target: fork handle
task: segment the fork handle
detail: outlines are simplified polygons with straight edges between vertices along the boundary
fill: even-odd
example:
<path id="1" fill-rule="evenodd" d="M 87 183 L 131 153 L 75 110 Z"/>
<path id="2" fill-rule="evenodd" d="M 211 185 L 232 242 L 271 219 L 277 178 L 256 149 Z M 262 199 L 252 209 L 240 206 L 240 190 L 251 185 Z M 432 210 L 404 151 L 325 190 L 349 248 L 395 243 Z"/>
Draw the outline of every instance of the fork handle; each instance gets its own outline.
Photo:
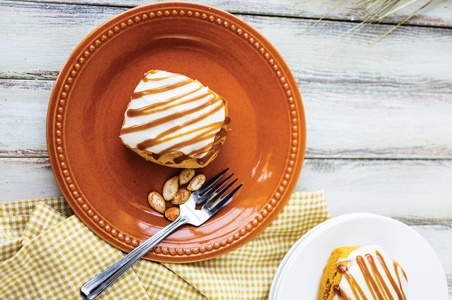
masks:
<path id="1" fill-rule="evenodd" d="M 108 287 L 127 270 L 161 241 L 179 227 L 187 223 L 186 219 L 179 216 L 176 220 L 169 224 L 129 253 L 116 262 L 111 265 L 99 274 L 83 285 L 80 291 L 82 296 L 86 299 L 90 300 L 96 298 Z"/>

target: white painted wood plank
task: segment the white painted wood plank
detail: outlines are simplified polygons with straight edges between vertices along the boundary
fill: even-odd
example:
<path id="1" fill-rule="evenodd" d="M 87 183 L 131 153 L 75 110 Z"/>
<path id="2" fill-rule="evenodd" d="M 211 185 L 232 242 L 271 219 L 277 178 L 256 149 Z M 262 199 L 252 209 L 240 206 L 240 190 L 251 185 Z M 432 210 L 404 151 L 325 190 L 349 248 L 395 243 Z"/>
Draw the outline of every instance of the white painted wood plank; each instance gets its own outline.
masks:
<path id="1" fill-rule="evenodd" d="M 307 118 L 307 148 L 306 157 L 311 158 L 407 158 L 452 159 L 452 94 L 428 93 L 402 93 L 375 91 L 321 89 L 313 88 L 309 85 L 301 85 L 302 94 Z M 10 80 L 0 80 L 0 143 L 0 156 L 9 157 L 34 156 L 47 157 L 45 130 L 47 107 L 54 81 Z"/>
<path id="2" fill-rule="evenodd" d="M 103 22 L 125 10 L 124 8 L 45 4 L 2 1 L 0 5 L 0 36 L 8 41 L 0 44 L 0 78 L 55 79 L 72 51 L 86 35 Z"/>
<path id="3" fill-rule="evenodd" d="M 47 156 L 46 133 L 46 121 L 47 109 L 49 98 L 54 82 L 49 81 L 0 80 L 0 156 L 6 157 L 37 156 Z"/>
<path id="4" fill-rule="evenodd" d="M 49 161 L 47 158 L 0 158 L 0 202 L 6 202 L 27 199 L 34 199 L 44 197 L 60 196 L 61 192 L 58 187 L 53 175 Z"/>
<path id="5" fill-rule="evenodd" d="M 402 90 L 414 92 L 451 92 L 452 72 L 452 29 L 408 26 L 403 27 L 373 46 L 368 45 L 392 27 L 387 25 L 367 26 L 354 35 L 346 32 L 355 28 L 355 24 L 347 22 L 322 22 L 308 32 L 304 33 L 314 21 L 289 18 L 261 17 L 242 15 L 240 17 L 255 27 L 275 45 L 287 62 L 301 85 L 309 84 L 321 87 L 329 85 L 352 89 L 393 90 Z M 98 25 L 125 9 L 121 8 L 89 6 L 59 5 L 50 5 L 48 9 L 34 4 L 18 2 L 14 6 L 6 1 L 0 12 L 0 35 L 8 37 L 8 43 L 0 44 L 0 77 L 7 78 L 54 79 L 75 46 L 91 31 Z M 49 22 L 55 26 L 48 26 Z"/>
<path id="6" fill-rule="evenodd" d="M 339 215 L 356 212 L 367 212 L 385 215 L 410 222 L 420 222 L 424 224 L 445 222 L 452 223 L 452 202 L 450 198 L 452 191 L 452 161 L 448 160 L 350 160 L 310 159 L 305 162 L 296 190 L 308 190 L 324 189 L 333 215 Z"/>
<path id="7" fill-rule="evenodd" d="M 268 25 L 268 18 L 251 17 L 255 25 L 267 32 L 270 39 L 280 47 L 281 51 L 297 77 L 306 107 L 308 119 L 308 157 L 360 157 L 364 156 L 421 158 L 430 157 L 450 158 L 451 154 L 450 142 L 452 126 L 448 116 L 451 112 L 452 76 L 452 55 L 451 40 L 439 39 L 437 44 L 427 43 L 428 47 L 442 49 L 436 53 L 413 51 L 408 47 L 395 55 L 391 52 L 397 50 L 403 42 L 403 38 L 386 38 L 384 43 L 392 45 L 388 50 L 382 46 L 380 50 L 361 44 L 360 39 L 354 40 L 355 46 L 347 50 L 341 49 L 341 42 L 337 40 L 338 51 L 330 57 L 327 48 L 323 54 L 315 48 L 322 38 L 330 36 L 333 41 L 338 31 L 330 21 L 324 30 L 318 27 L 314 30 L 295 39 L 302 28 L 296 20 L 280 19 L 282 28 L 287 28 L 282 35 L 277 27 Z M 81 27 L 73 20 L 83 15 L 86 19 L 82 23 L 94 28 L 92 10 L 82 11 L 81 15 L 71 16 L 74 12 L 64 6 L 66 15 L 60 11 L 55 15 L 48 15 L 36 23 L 42 24 L 49 20 L 56 22 L 69 23 L 75 28 Z M 59 71 L 34 65 L 35 61 L 26 60 L 27 55 L 37 55 L 28 52 L 22 60 L 27 61 L 23 68 L 34 67 L 21 75 L 41 78 L 52 77 Z M 9 151 L 42 151 L 46 146 L 33 144 L 12 147 L 6 150 L 2 147 L 2 152 Z M 415 33 L 408 34 L 407 38 L 420 48 L 429 32 L 429 28 L 422 38 L 413 37 Z M 36 21 L 48 12 L 31 8 L 32 14 L 27 17 Z M 7 52 L 13 57 L 21 56 L 20 47 L 13 47 Z M 44 34 L 37 43 L 47 40 L 47 36 L 61 36 L 60 32 Z M 63 54 L 57 51 L 51 61 L 64 61 Z M 10 64 L 11 71 L 21 69 L 20 62 Z M 43 47 L 28 47 L 22 47 L 24 51 L 34 51 Z M 438 36 L 432 35 L 433 40 L 448 35 L 441 30 Z M 74 37 L 66 34 L 67 43 Z M 405 54 L 411 51 L 418 55 L 411 54 L 405 59 Z M 2 56 L 5 61 L 14 62 L 14 58 L 8 59 Z M 18 44 L 23 45 L 23 38 L 17 40 Z M 298 46 L 304 46 L 307 50 L 299 50 Z M 373 62 L 369 57 L 381 58 Z M 33 142 L 33 137 L 24 140 Z M 316 30 L 324 34 L 317 36 Z M 47 57 L 48 53 L 38 53 Z M 336 121 L 332 127 L 330 120 Z M 38 57 L 39 64 L 43 61 Z M 46 93 L 40 93 L 40 98 Z M 399 68 L 399 64 L 405 67 Z"/>
<path id="8" fill-rule="evenodd" d="M 439 94 L 435 93 L 407 93 L 375 91 L 320 89 L 300 86 L 306 113 L 307 125 L 307 156 L 321 158 L 341 157 L 354 158 L 433 158 L 452 159 L 452 93 Z"/>
<path id="9" fill-rule="evenodd" d="M 436 252 L 441 259 L 444 270 L 447 274 L 452 274 L 452 257 L 451 253 L 452 243 L 452 225 L 450 224 L 448 225 L 422 226 L 412 226 L 413 230 L 414 229 L 425 238 Z"/>
<path id="10" fill-rule="evenodd" d="M 243 18 L 258 29 L 277 48 L 288 64 L 301 86 L 308 84 L 319 87 L 332 86 L 343 89 L 359 89 L 392 91 L 431 92 L 442 92 L 451 93 L 452 84 L 452 29 L 448 29 L 413 27 L 403 27 L 376 44 L 372 45 L 390 27 L 386 25 L 374 25 L 368 26 L 354 33 L 354 24 L 342 22 L 322 22 L 311 30 L 306 32 L 311 24 L 294 19 L 282 18 L 251 17 L 247 16 Z"/>
<path id="11" fill-rule="evenodd" d="M 315 89 L 307 86 L 302 90 L 307 122 L 307 148 L 306 157 L 311 158 L 406 158 L 452 158 L 452 94 L 426 94 L 383 92 Z M 0 156 L 18 157 L 25 156 L 47 156 L 45 129 L 48 102 L 53 85 L 53 81 L 0 80 Z"/>
<path id="12" fill-rule="evenodd" d="M 444 270 L 448 284 L 449 290 L 449 299 L 452 299 L 452 236 L 452 224 L 447 225 L 429 226 L 413 226 L 413 228 L 425 238 L 429 243 L 435 251 L 439 258 Z"/>
<path id="13" fill-rule="evenodd" d="M 308 191 L 324 189 L 333 216 L 356 212 L 367 212 L 380 214 L 400 219 L 409 224 L 429 224 L 452 223 L 452 203 L 450 199 L 452 188 L 450 181 L 452 177 L 452 161 L 414 160 L 395 161 L 391 160 L 330 160 L 306 159 L 296 191 Z M 56 196 L 60 194 L 55 183 L 48 159 L 44 158 L 0 158 L 0 201 L 12 201 L 31 197 L 50 196 Z"/>
<path id="14" fill-rule="evenodd" d="M 268 0 L 264 1 L 254 0 L 247 0 L 245 6 L 243 1 L 231 0 L 205 0 L 201 1 L 197 0 L 186 2 L 193 2 L 211 6 L 228 11 L 232 13 L 265 15 L 286 16 L 303 18 L 344 20 L 351 21 L 360 21 L 366 18 L 369 10 L 360 5 L 361 0 L 293 0 Z M 425 9 L 416 14 L 416 16 L 409 20 L 408 24 L 436 26 L 449 26 L 452 22 L 452 16 L 450 4 L 448 0 L 437 0 Z M 416 2 L 400 9 L 384 19 L 384 23 L 390 23 L 397 24 L 405 19 L 419 8 L 428 2 L 428 0 L 417 0 Z M 149 1 L 143 0 L 82 0 L 77 2 L 79 4 L 106 6 L 133 7 L 150 3 Z M 45 3 L 64 3 L 73 4 L 74 0 L 45 0 L 38 2 Z M 401 7 L 408 2 L 408 0 L 400 1 Z M 159 0 L 154 2 L 163 2 L 171 0 Z"/>

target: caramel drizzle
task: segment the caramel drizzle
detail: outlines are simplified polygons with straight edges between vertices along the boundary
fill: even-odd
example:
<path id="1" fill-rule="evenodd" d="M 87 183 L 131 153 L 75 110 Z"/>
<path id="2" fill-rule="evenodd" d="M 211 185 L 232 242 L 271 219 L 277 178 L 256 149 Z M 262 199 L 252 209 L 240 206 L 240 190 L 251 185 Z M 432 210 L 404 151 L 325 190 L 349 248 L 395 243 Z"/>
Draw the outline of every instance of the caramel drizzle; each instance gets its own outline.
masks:
<path id="1" fill-rule="evenodd" d="M 385 274 L 395 292 L 398 300 L 406 300 L 406 296 L 402 288 L 402 284 L 400 274 L 407 280 L 406 274 L 400 265 L 395 261 L 393 265 L 397 278 L 393 278 L 383 257 L 379 251 L 376 251 L 376 256 L 378 262 L 384 270 L 384 274 L 381 274 L 377 267 L 377 263 L 370 254 L 366 254 L 365 256 L 370 266 L 370 268 L 366 265 L 365 260 L 362 256 L 357 256 L 356 260 L 365 280 L 366 284 L 372 295 L 373 299 L 390 300 L 395 300 L 391 293 L 389 288 L 383 279 Z M 348 282 L 355 298 L 358 299 L 366 299 L 365 295 L 362 289 L 348 270 L 347 266 L 343 265 L 339 265 L 337 268 L 338 272 L 342 274 Z M 335 293 L 341 299 L 351 299 L 337 284 L 333 288 Z"/>
<path id="2" fill-rule="evenodd" d="M 145 150 L 147 148 L 181 137 L 181 135 L 176 135 L 170 136 L 170 134 L 175 132 L 182 127 L 187 126 L 198 121 L 203 118 L 199 117 L 184 124 L 173 127 L 165 131 L 158 135 L 154 138 L 146 140 L 142 142 L 137 145 L 137 149 L 141 150 Z M 202 136 L 211 133 L 216 133 L 223 125 L 223 123 L 215 123 L 202 127 L 196 128 L 183 134 L 188 135 L 197 132 L 202 131 L 203 133 L 195 137 L 196 142 L 199 142 L 205 139 L 211 138 L 216 135 L 209 136 L 208 138 L 201 139 Z M 160 153 L 161 155 L 169 153 L 177 148 L 180 148 L 194 143 L 192 138 L 192 140 L 185 142 L 178 143 L 171 147 Z"/>
<path id="3" fill-rule="evenodd" d="M 214 142 L 198 150 L 183 156 L 199 156 L 206 153 L 205 157 L 210 157 L 216 153 L 211 153 L 214 147 L 218 152 L 218 147 L 213 146 L 219 142 L 218 137 L 226 135 L 226 130 L 220 134 L 220 130 L 226 122 L 219 122 L 194 129 L 186 133 L 170 136 L 182 128 L 196 123 L 201 121 L 209 115 L 220 110 L 223 106 L 220 104 L 205 112 L 201 115 L 183 124 L 177 125 L 169 128 L 155 137 L 144 141 L 137 145 L 137 149 L 144 150 L 152 146 L 159 144 L 197 132 L 202 132 L 190 140 L 180 142 L 162 151 L 157 155 L 162 155 L 193 144 L 206 140 L 214 138 Z M 206 98 L 206 102 L 198 107 L 175 113 L 150 122 L 121 129 L 121 135 L 148 129 L 175 120 L 184 116 L 201 110 L 211 105 L 224 100 L 216 94 L 210 91 L 201 95 L 189 97 L 204 87 L 202 86 L 186 93 L 169 98 L 162 103 L 155 103 L 141 108 L 133 109 L 129 109 L 127 113 L 128 117 L 138 117 L 166 110 L 178 106 Z M 161 93 L 193 82 L 195 81 L 187 77 L 186 80 L 139 92 L 133 94 L 131 99 L 136 99 L 148 95 Z M 144 81 L 163 80 L 179 75 L 175 74 L 165 77 L 154 77 L 148 78 L 146 75 Z M 146 74 L 155 74 L 157 71 L 151 71 Z M 187 97 L 188 98 L 181 101 L 177 101 Z M 212 100 L 209 96 L 213 96 Z"/>
<path id="4" fill-rule="evenodd" d="M 210 105 L 210 101 L 209 101 L 198 107 L 187 110 L 182 112 L 178 112 L 155 120 L 151 122 L 141 124 L 128 127 L 121 130 L 121 134 L 126 134 L 139 131 L 145 130 L 177 119 L 189 114 L 194 113 Z M 204 118 L 211 113 L 212 113 L 222 108 L 220 105 L 205 113 L 197 118 L 198 121 Z"/>
<path id="5" fill-rule="evenodd" d="M 194 81 L 188 78 L 186 80 L 174 83 L 169 84 L 154 88 L 138 92 L 134 92 L 131 97 L 132 100 L 140 98 L 147 95 L 157 94 L 160 93 L 186 85 L 187 85 L 193 82 Z M 154 79 L 149 79 L 146 81 L 151 81 Z"/>
<path id="6" fill-rule="evenodd" d="M 214 144 L 210 147 L 210 151 L 208 146 L 204 147 L 204 148 L 199 150 L 195 153 L 190 154 L 193 155 L 198 155 L 198 153 L 200 153 L 208 151 L 205 155 L 197 159 L 197 161 L 199 165 L 203 165 L 208 161 L 209 161 L 211 157 L 218 153 L 220 149 L 222 146 L 221 141 L 227 134 L 226 130 L 222 127 L 219 132 L 216 134 Z M 178 164 L 187 159 L 191 157 L 188 155 L 182 155 L 180 156 L 175 158 L 174 161 L 177 165 Z"/>
<path id="7" fill-rule="evenodd" d="M 200 95 L 192 98 L 188 98 L 181 102 L 177 102 L 177 100 L 184 98 L 197 92 L 203 88 L 201 85 L 200 87 L 183 95 L 175 96 L 167 99 L 166 103 L 155 103 L 141 108 L 131 109 L 127 110 L 127 116 L 132 117 L 136 117 L 159 112 L 175 107 L 193 102 L 200 100 L 207 97 L 212 94 L 209 93 Z"/>
<path id="8" fill-rule="evenodd" d="M 339 265 L 337 268 L 338 272 L 343 274 L 347 280 L 349 284 L 354 295 L 355 299 L 365 299 L 365 295 L 362 289 L 356 281 L 350 272 L 348 272 L 348 268 L 347 267 L 343 265 Z M 339 289 L 339 286 L 335 286 L 335 292 L 343 299 L 351 299 L 345 293 L 345 292 Z"/>
<path id="9" fill-rule="evenodd" d="M 179 142 L 171 147 L 167 148 L 165 152 L 170 153 L 177 150 L 189 145 L 193 143 L 193 139 L 199 142 L 206 140 L 214 138 L 216 134 L 216 132 L 204 132 L 196 136 L 191 140 Z M 207 145 L 205 148 L 197 151 L 194 151 L 188 154 L 190 156 L 198 152 L 202 152 L 200 153 L 207 152 L 205 149 L 209 147 Z"/>
<path id="10" fill-rule="evenodd" d="M 165 80 L 169 78 L 172 78 L 178 76 L 178 74 L 172 74 L 165 76 L 161 77 L 157 77 L 155 76 L 151 78 L 148 78 L 147 75 L 152 74 L 156 74 L 160 71 L 156 70 L 151 70 L 147 72 L 146 72 L 142 80 L 142 81 L 146 82 L 153 81 L 158 81 Z"/>

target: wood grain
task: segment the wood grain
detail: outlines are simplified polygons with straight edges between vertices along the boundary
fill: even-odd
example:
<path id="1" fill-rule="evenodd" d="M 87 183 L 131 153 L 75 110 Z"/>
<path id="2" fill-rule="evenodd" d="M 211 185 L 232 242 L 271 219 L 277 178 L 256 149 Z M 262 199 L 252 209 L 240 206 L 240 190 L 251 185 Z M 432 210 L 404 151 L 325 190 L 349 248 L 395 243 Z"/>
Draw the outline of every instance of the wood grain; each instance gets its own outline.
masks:
<path id="1" fill-rule="evenodd" d="M 449 182 L 452 177 L 452 162 L 448 160 L 388 160 L 310 159 L 305 162 L 296 190 L 309 190 L 324 189 L 328 199 L 330 199 L 330 207 L 333 215 L 340 215 L 349 212 L 369 212 L 387 215 L 394 218 L 401 219 L 410 224 L 433 224 L 452 223 L 452 204 L 449 200 L 450 188 Z"/>
<path id="2" fill-rule="evenodd" d="M 54 82 L 52 81 L 0 80 L 0 157 L 43 157 L 47 156 L 46 136 L 46 123 L 47 107 L 50 95 Z"/>
<path id="3" fill-rule="evenodd" d="M 408 26 L 402 28 L 373 46 L 369 45 L 391 27 L 386 25 L 370 25 L 353 34 L 354 23 L 330 21 L 322 22 L 306 33 L 314 21 L 291 18 L 281 18 L 241 15 L 240 17 L 256 28 L 274 44 L 284 57 L 301 85 L 310 84 L 318 86 L 331 85 L 354 88 L 367 89 L 403 90 L 421 92 L 449 92 L 452 76 L 449 71 L 452 67 L 452 29 Z M 123 8 L 90 6 L 54 5 L 48 8 L 28 3 L 5 2 L 0 13 L 0 35 L 9 37 L 8 43 L 1 43 L 0 50 L 3 54 L 0 58 L 0 78 L 54 79 L 75 46 L 92 30 L 103 22 L 124 10 Z M 40 43 L 40 47 L 31 47 L 27 45 Z M 20 34 L 11 35 L 10 33 L 19 31 Z M 59 23 L 48 27 L 49 23 Z M 25 39 L 30 43 L 22 43 Z"/>
<path id="4" fill-rule="evenodd" d="M 303 33 L 313 22 L 287 18 L 241 16 L 263 33 L 277 48 L 286 60 L 299 83 L 308 116 L 309 140 L 307 152 L 308 157 L 326 157 L 441 158 L 451 158 L 452 128 L 448 117 L 452 112 L 452 48 L 451 29 L 408 26 L 373 46 L 368 44 L 385 31 L 382 25 L 369 26 L 354 35 L 340 36 L 355 27 L 352 23 L 324 21 L 308 33 Z M 35 29 L 21 31 L 24 35 L 14 35 L 10 42 L 3 44 L 0 59 L 0 78 L 54 80 L 72 49 L 94 27 L 123 10 L 123 8 L 90 6 L 61 5 L 49 4 L 49 8 L 34 3 L 4 2 L 6 9 L 0 11 L 0 30 L 7 36 L 19 26 Z M 2 147 L 0 155 L 13 155 L 17 152 L 27 155 L 45 155 L 45 146 L 42 142 L 42 117 L 45 107 L 41 106 L 38 114 L 28 117 L 26 107 L 15 116 L 30 119 L 27 123 L 21 123 L 16 132 L 4 132 L 10 135 L 23 134 L 28 122 L 32 136 L 23 136 L 22 145 L 6 145 Z M 20 94 L 18 84 L 9 81 L 2 83 L 6 101 L 13 107 L 19 99 L 44 102 L 48 99 L 50 82 L 46 82 L 42 88 L 36 84 L 29 87 L 30 91 L 37 90 L 36 94 L 25 95 L 27 88 L 25 83 L 20 88 L 24 93 Z M 23 40 L 35 44 L 40 43 L 41 47 L 29 47 Z M 52 22 L 60 26 L 46 26 Z M 12 139 L 3 139 L 5 144 Z M 41 145 L 35 144 L 40 139 Z"/>
<path id="5" fill-rule="evenodd" d="M 311 158 L 335 158 L 430 159 L 452 159 L 452 128 L 450 118 L 452 114 L 452 93 L 426 93 L 355 90 L 331 88 L 320 88 L 310 85 L 300 85 L 307 119 L 307 148 L 306 157 Z M 47 107 L 54 81 L 40 80 L 22 80 L 0 79 L 0 137 L 0 157 L 46 157 L 47 153 L 45 130 Z M 10 126 L 12 120 L 15 125 Z"/>
<path id="6" fill-rule="evenodd" d="M 408 224 L 417 225 L 422 224 L 426 225 L 452 224 L 452 204 L 449 200 L 449 180 L 452 176 L 452 161 L 418 160 L 410 161 L 374 160 L 307 159 L 295 190 L 300 191 L 307 191 L 323 189 L 329 201 L 332 216 L 355 212 L 368 212 L 380 214 L 404 220 Z M 0 201 L 12 201 L 39 196 L 55 196 L 61 194 L 55 182 L 48 158 L 1 158 L 0 163 Z"/>
<path id="7" fill-rule="evenodd" d="M 295 76 L 303 98 L 308 128 L 306 159 L 296 190 L 324 190 L 333 216 L 354 212 L 369 212 L 390 216 L 410 225 L 428 241 L 438 254 L 447 276 L 449 288 L 449 299 L 452 299 L 452 205 L 450 198 L 452 192 L 452 77 L 452 7 L 449 0 L 438 0 L 381 41 L 375 41 L 427 0 L 420 0 L 385 19 L 381 24 L 358 26 L 368 12 L 357 5 L 360 0 L 294 0 L 246 1 L 207 0 L 196 2 L 214 6 L 231 12 L 261 32 L 283 56 Z M 0 202 L 60 195 L 48 159 L 45 128 L 48 100 L 58 74 L 72 51 L 85 36 L 102 23 L 131 7 L 148 3 L 143 0 L 83 0 L 76 3 L 70 0 L 46 0 L 42 1 L 0 1 L 0 36 L 4 42 L 0 42 Z"/>
<path id="8" fill-rule="evenodd" d="M 6 202 L 24 199 L 34 199 L 42 197 L 47 197 L 60 196 L 61 192 L 54 178 L 48 158 L 0 158 L 0 190 L 2 191 L 0 194 L 0 202 Z"/>
<path id="9" fill-rule="evenodd" d="M 408 26 L 403 28 L 379 42 L 372 45 L 389 27 L 385 25 L 370 25 L 354 33 L 355 26 L 349 23 L 328 21 L 323 22 L 307 32 L 311 22 L 287 18 L 245 17 L 244 19 L 259 30 L 271 41 L 284 57 L 298 80 L 301 87 L 305 84 L 309 84 L 320 87 L 326 85 L 339 87 L 345 89 L 362 89 L 391 91 L 398 90 L 420 92 L 433 92 L 450 91 L 452 76 L 449 71 L 452 67 L 452 42 L 450 38 L 452 30 L 426 27 L 418 27 Z"/>
<path id="10" fill-rule="evenodd" d="M 269 0 L 265 1 L 253 0 L 246 1 L 246 5 L 239 1 L 229 0 L 208 0 L 204 1 L 194 0 L 193 2 L 216 7 L 230 12 L 236 14 L 245 14 L 293 17 L 301 18 L 342 20 L 359 22 L 365 19 L 370 10 L 360 4 L 361 0 L 341 0 L 337 1 L 325 0 L 319 0 L 315 1 L 307 0 Z M 452 22 L 452 9 L 448 0 L 436 0 L 435 5 L 431 5 L 417 13 L 416 16 L 408 20 L 407 24 L 449 27 Z M 128 8 L 141 5 L 149 4 L 151 2 L 144 0 L 80 0 L 76 3 L 94 6 L 98 6 L 109 7 L 114 6 Z M 428 2 L 428 0 L 417 0 L 416 2 L 396 11 L 384 19 L 384 23 L 396 24 L 404 20 L 419 8 Z M 48 4 L 59 3 L 73 4 L 74 0 L 49 0 L 39 1 L 33 0 L 29 2 L 50 3 Z M 400 1 L 401 5 L 407 4 L 408 0 Z M 170 0 L 158 0 L 152 2 L 164 2 Z"/>

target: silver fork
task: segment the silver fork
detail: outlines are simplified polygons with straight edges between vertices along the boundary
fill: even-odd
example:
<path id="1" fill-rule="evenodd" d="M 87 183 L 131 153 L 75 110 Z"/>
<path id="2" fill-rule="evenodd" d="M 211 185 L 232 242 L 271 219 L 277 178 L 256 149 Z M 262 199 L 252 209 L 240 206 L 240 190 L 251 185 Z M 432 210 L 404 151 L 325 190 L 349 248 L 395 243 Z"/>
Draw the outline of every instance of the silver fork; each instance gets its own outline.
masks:
<path id="1" fill-rule="evenodd" d="M 226 204 L 227 204 L 242 186 L 242 183 L 236 187 L 231 191 L 225 194 L 235 183 L 237 178 L 228 184 L 227 183 L 234 173 L 219 181 L 228 170 L 227 168 L 209 180 L 196 192 L 192 192 L 190 199 L 185 203 L 180 206 L 180 214 L 178 218 L 155 234 L 132 251 L 116 262 L 108 267 L 95 277 L 83 285 L 80 291 L 82 295 L 85 299 L 95 299 L 121 275 L 162 240 L 182 225 L 187 224 L 195 226 L 199 226 L 204 223 L 222 208 Z M 196 205 L 205 201 L 207 202 L 200 209 L 196 209 Z"/>

